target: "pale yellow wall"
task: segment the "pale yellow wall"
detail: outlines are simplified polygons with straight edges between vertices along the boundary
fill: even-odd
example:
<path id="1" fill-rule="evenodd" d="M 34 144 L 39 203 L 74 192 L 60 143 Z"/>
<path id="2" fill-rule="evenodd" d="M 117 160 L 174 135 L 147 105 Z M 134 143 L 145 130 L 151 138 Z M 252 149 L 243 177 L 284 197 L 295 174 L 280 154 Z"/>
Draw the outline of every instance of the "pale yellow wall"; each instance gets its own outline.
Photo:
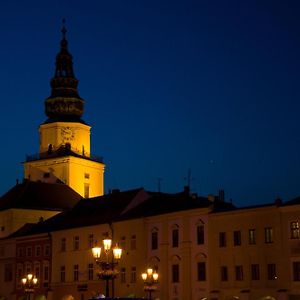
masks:
<path id="1" fill-rule="evenodd" d="M 27 223 L 35 223 L 39 222 L 40 218 L 47 219 L 59 213 L 59 211 L 36 210 L 32 209 L 8 209 L 0 212 L 0 229 L 4 228 L 4 230 L 0 230 L 0 238 L 5 237 L 14 232 L 20 228 Z"/>
<path id="2" fill-rule="evenodd" d="M 210 268 L 210 278 L 213 289 L 222 292 L 217 296 L 221 299 L 236 297 L 244 297 L 241 290 L 251 290 L 250 299 L 257 299 L 264 296 L 271 296 L 277 298 L 277 290 L 285 288 L 286 284 L 283 274 L 285 266 L 282 259 L 282 243 L 281 216 L 276 206 L 267 206 L 269 207 L 247 209 L 209 215 L 209 235 L 210 241 L 209 246 Z M 267 280 L 267 263 L 276 263 L 277 280 Z M 259 264 L 260 272 L 260 280 L 251 280 L 250 268 L 251 264 Z M 265 243 L 265 227 L 272 227 L 274 231 L 274 243 Z M 238 282 L 235 278 L 235 266 L 243 265 L 243 280 Z M 233 231 L 241 231 L 241 246 L 233 246 Z M 256 245 L 249 245 L 248 238 L 248 233 L 249 229 L 255 229 L 256 235 Z M 220 274 L 220 270 L 221 266 L 228 266 L 228 282 L 221 281 Z M 226 232 L 227 247 L 219 247 L 219 232 Z"/>
<path id="3" fill-rule="evenodd" d="M 300 239 L 291 239 L 291 222 L 295 222 L 295 221 L 300 223 L 300 205 L 294 205 L 292 206 L 280 207 L 282 223 L 282 236 L 283 240 L 282 247 L 282 254 L 281 259 L 282 257 L 284 267 L 281 272 L 283 277 L 285 281 L 290 294 L 300 295 L 300 281 L 293 281 L 293 271 L 292 267 L 294 261 L 300 261 Z"/>
<path id="4" fill-rule="evenodd" d="M 205 238 L 205 245 L 196 245 L 196 227 L 199 220 L 204 221 L 205 235 L 206 236 L 208 231 L 207 224 L 207 219 L 208 209 L 195 209 L 147 218 L 146 226 L 147 242 L 147 259 L 150 264 L 157 264 L 161 275 L 159 280 L 158 291 L 155 295 L 162 299 L 178 299 L 182 300 L 199 299 L 208 294 L 209 286 L 208 277 L 206 282 L 197 282 L 197 262 L 205 261 L 208 269 L 208 262 L 206 258 L 208 255 L 208 237 Z M 172 230 L 175 224 L 179 227 L 179 248 L 172 248 Z M 151 250 L 151 233 L 154 228 L 158 228 L 158 234 L 159 246 L 157 250 Z M 173 264 L 179 264 L 180 274 L 179 283 L 172 283 L 171 270 Z"/>
<path id="5" fill-rule="evenodd" d="M 24 165 L 25 178 L 34 181 L 39 181 L 51 183 L 55 183 L 58 179 L 69 186 L 84 198 L 84 185 L 89 184 L 89 197 L 100 196 L 104 194 L 104 170 L 105 166 L 104 164 L 87 159 L 70 156 L 67 157 L 51 158 L 25 162 Z M 50 178 L 44 178 L 44 173 L 48 172 L 50 173 Z M 89 178 L 85 178 L 85 173 L 89 174 Z"/>
<path id="6" fill-rule="evenodd" d="M 40 125 L 39 131 L 40 135 L 40 153 L 47 152 L 50 144 L 52 144 L 54 152 L 61 146 L 67 143 L 71 143 L 71 150 L 81 155 L 90 156 L 90 126 L 84 124 L 72 122 L 54 122 Z M 84 149 L 84 155 L 83 152 L 83 147 Z"/>
<path id="7" fill-rule="evenodd" d="M 52 260 L 53 264 L 52 280 L 53 294 L 53 299 L 61 299 L 64 295 L 72 294 L 75 299 L 80 299 L 82 293 L 85 299 L 90 298 L 94 292 L 98 292 L 105 293 L 105 286 L 103 281 L 98 280 L 94 272 L 94 281 L 88 281 L 88 263 L 95 263 L 88 242 L 88 238 L 89 234 L 93 234 L 95 239 L 100 247 L 105 233 L 110 232 L 110 228 L 107 224 L 99 225 L 59 231 L 52 233 L 53 241 L 53 256 Z M 114 241 L 121 245 L 121 238 L 125 237 L 126 244 L 123 250 L 123 255 L 118 267 L 119 271 L 122 267 L 126 267 L 126 283 L 120 283 L 120 275 L 115 280 L 115 296 L 125 296 L 133 293 L 140 297 L 144 295 L 142 282 L 140 275 L 147 265 L 145 261 L 146 251 L 146 247 L 144 231 L 144 223 L 142 218 L 137 220 L 126 221 L 113 224 L 114 232 Z M 80 272 L 78 283 L 73 281 L 73 265 L 78 263 Z M 63 264 L 66 268 L 66 283 L 60 283 L 60 268 Z M 80 244 L 78 252 L 73 250 L 73 238 L 78 235 L 80 239 Z M 135 266 L 137 269 L 136 273 L 137 279 L 136 283 L 130 282 L 131 268 Z M 136 235 L 137 246 L 135 251 L 130 248 L 130 240 L 132 235 Z M 77 284 L 88 284 L 88 292 L 77 292 Z M 61 239 L 66 237 L 66 252 L 61 252 Z"/>

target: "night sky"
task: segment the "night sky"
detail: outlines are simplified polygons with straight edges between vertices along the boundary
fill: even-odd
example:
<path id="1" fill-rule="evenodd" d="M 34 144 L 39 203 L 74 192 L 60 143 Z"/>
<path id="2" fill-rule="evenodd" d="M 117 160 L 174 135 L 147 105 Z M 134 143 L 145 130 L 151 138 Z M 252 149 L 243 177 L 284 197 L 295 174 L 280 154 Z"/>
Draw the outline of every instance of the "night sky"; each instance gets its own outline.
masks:
<path id="1" fill-rule="evenodd" d="M 0 10 L 1 65 L 0 70 L 1 98 L 1 182 L 0 189 L 1 195 L 24 177 L 22 163 L 27 155 L 37 153 L 39 148 L 38 127 L 45 120 L 44 101 L 50 94 L 50 80 L 54 74 L 55 56 L 59 50 L 62 19 L 66 18 L 68 47 L 73 56 L 75 74 L 79 81 L 79 94 L 86 101 L 83 119 L 92 126 L 92 154 L 103 156 L 106 164 L 105 190 L 116 188 L 125 190 L 144 186 L 147 190 L 158 191 L 158 181 L 162 192 L 180 192 L 187 183 L 188 172 L 191 171 L 190 190 L 201 195 L 217 194 L 219 189 L 225 189 L 225 198 L 240 206 L 273 202 L 276 197 L 289 200 L 300 195 L 300 88 L 300 1 L 225 0 L 189 1 L 128 0 L 112 1 L 57 1 L 1 1 Z"/>

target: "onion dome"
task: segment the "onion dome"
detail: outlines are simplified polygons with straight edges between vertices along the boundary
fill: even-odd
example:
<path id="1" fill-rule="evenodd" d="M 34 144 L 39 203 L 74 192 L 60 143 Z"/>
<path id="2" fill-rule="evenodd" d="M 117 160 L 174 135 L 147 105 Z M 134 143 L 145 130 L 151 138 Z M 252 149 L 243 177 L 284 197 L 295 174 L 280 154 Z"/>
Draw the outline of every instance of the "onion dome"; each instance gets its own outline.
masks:
<path id="1" fill-rule="evenodd" d="M 63 121 L 61 122 L 78 122 L 85 123 L 80 119 L 84 110 L 84 100 L 79 96 L 77 88 L 78 84 L 78 81 L 75 77 L 73 69 L 73 59 L 68 50 L 68 43 L 66 37 L 66 33 L 65 20 L 63 20 L 62 35 L 62 39 L 60 43 L 60 51 L 56 57 L 56 65 L 55 74 L 50 83 L 51 87 L 51 95 L 45 100 L 45 112 L 48 118 L 46 123 Z"/>

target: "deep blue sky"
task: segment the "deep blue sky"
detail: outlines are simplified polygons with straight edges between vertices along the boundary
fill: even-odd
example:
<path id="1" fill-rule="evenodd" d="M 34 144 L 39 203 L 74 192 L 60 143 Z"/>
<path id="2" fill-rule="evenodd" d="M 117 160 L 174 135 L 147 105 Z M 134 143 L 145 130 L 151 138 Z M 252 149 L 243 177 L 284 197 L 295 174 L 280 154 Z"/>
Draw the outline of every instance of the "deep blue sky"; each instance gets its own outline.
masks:
<path id="1" fill-rule="evenodd" d="M 106 164 L 105 189 L 118 188 L 125 190 L 142 186 L 150 190 L 158 190 L 157 178 L 162 178 L 161 190 L 165 192 L 177 192 L 183 189 L 189 169 L 192 173 L 191 190 L 201 195 L 216 194 L 220 188 L 225 189 L 225 196 L 239 206 L 271 202 L 278 196 L 286 200 L 300 195 L 300 112 L 300 58 L 300 1 L 239 1 L 200 1 L 123 1 L 62 1 L 12 1 L 1 1 L 0 10 L 1 66 L 0 70 L 1 102 L 1 194 L 23 177 L 22 163 L 26 155 L 38 152 L 38 127 L 46 118 L 44 114 L 44 99 L 50 95 L 49 82 L 54 73 L 55 56 L 59 49 L 61 21 L 64 16 L 67 20 L 69 48 L 73 56 L 76 77 L 80 80 L 79 93 L 86 101 L 84 120 L 92 126 L 92 153 L 103 156 Z"/>

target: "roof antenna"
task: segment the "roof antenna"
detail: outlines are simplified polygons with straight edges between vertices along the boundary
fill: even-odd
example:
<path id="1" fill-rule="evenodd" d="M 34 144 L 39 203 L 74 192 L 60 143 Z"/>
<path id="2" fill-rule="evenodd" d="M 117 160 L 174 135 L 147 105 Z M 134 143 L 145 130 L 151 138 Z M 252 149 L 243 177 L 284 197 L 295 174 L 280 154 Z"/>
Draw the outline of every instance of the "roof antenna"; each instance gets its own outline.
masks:
<path id="1" fill-rule="evenodd" d="M 162 178 L 159 178 L 158 176 L 157 181 L 157 187 L 159 194 L 161 191 L 161 184 Z"/>

